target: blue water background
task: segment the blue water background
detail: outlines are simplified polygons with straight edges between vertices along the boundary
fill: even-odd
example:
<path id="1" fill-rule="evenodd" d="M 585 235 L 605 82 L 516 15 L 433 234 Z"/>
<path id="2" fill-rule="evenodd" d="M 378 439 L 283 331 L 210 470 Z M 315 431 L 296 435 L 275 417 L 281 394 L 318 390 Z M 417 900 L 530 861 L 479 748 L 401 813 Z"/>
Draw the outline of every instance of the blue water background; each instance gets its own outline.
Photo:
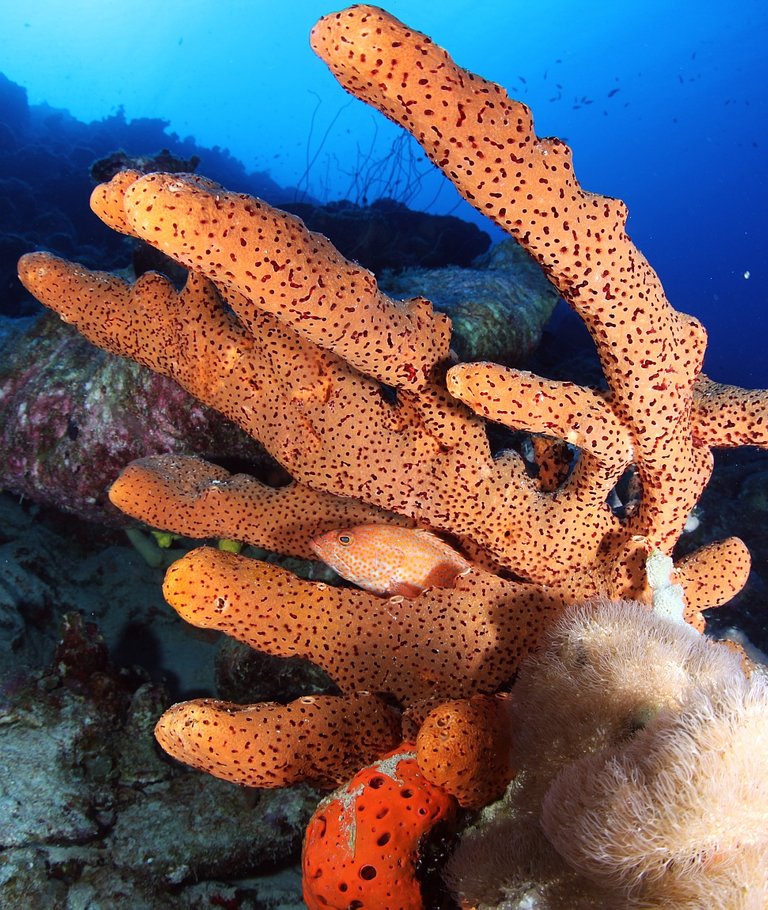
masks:
<path id="1" fill-rule="evenodd" d="M 750 386 L 768 386 L 766 356 L 766 245 L 768 117 L 768 4 L 761 0 L 686 2 L 521 2 L 393 0 L 388 9 L 447 48 L 460 64 L 502 84 L 532 108 L 539 135 L 557 135 L 572 145 L 577 175 L 585 189 L 621 197 L 630 207 L 629 233 L 660 274 L 673 305 L 702 319 L 711 334 L 706 367 L 714 379 Z M 27 88 L 30 101 L 67 109 L 77 118 L 94 121 L 124 108 L 127 118 L 161 117 L 182 137 L 193 136 L 201 145 L 226 147 L 251 170 L 267 170 L 280 184 L 296 186 L 322 199 L 344 197 L 368 202 L 382 191 L 406 198 L 409 204 L 474 217 L 448 184 L 428 173 L 425 163 L 396 143 L 397 129 L 343 92 L 308 46 L 308 31 L 317 17 L 340 7 L 323 1 L 201 0 L 132 0 L 131 4 L 54 0 L 0 1 L 0 71 Z M 403 163 L 398 184 L 383 164 L 395 154 Z M 372 174 L 383 173 L 386 186 L 377 186 Z"/>

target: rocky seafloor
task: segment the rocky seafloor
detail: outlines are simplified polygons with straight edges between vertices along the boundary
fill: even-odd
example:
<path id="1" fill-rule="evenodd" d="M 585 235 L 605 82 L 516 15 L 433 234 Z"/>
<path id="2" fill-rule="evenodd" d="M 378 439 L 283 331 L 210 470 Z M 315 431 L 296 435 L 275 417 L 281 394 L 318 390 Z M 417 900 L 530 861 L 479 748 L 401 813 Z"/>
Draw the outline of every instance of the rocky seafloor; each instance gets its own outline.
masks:
<path id="1" fill-rule="evenodd" d="M 163 569 L 149 566 L 120 531 L 94 526 L 3 493 L 0 502 L 0 902 L 4 910 L 128 910 L 212 907 L 243 908 L 290 908 L 302 906 L 298 865 L 302 834 L 320 794 L 308 786 L 272 791 L 250 791 L 181 767 L 163 756 L 151 733 L 161 711 L 177 698 L 223 690 L 231 697 L 243 696 L 246 686 L 256 700 L 324 684 L 290 661 L 282 674 L 253 662 L 251 653 L 186 626 L 164 603 L 160 591 Z"/>

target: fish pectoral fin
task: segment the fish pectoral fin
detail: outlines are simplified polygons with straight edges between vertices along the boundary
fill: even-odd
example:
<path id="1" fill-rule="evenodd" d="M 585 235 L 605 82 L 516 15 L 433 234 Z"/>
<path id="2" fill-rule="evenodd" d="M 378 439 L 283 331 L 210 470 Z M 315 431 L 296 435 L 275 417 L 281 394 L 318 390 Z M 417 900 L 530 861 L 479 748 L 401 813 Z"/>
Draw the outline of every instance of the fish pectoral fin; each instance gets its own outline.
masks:
<path id="1" fill-rule="evenodd" d="M 413 599 L 423 592 L 423 588 L 408 582 L 402 581 L 395 581 L 390 587 L 390 594 L 405 597 L 409 599 Z"/>
<path id="2" fill-rule="evenodd" d="M 457 577 L 462 573 L 463 569 L 451 562 L 443 562 L 438 564 L 430 570 L 429 574 L 424 581 L 425 588 L 431 587 L 450 588 L 454 587 Z"/>

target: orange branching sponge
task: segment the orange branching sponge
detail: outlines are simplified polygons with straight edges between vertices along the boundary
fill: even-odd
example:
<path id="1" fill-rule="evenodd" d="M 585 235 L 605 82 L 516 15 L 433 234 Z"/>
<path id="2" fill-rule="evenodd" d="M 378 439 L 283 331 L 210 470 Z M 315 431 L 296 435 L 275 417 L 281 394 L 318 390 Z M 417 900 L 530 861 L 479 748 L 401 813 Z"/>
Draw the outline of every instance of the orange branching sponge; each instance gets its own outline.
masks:
<path id="1" fill-rule="evenodd" d="M 426 780 L 419 770 L 411 744 L 407 743 L 356 775 L 350 781 L 320 804 L 307 829 L 303 850 L 304 898 L 309 910 L 422 910 L 424 904 L 416 872 L 420 841 L 439 821 L 448 820 L 455 814 L 455 801 L 439 787 Z"/>
<path id="2" fill-rule="evenodd" d="M 331 787 L 345 781 L 359 768 L 361 759 L 371 761 L 400 742 L 399 714 L 374 695 L 359 694 L 343 700 L 331 695 L 306 696 L 287 704 L 270 703 L 242 706 L 212 699 L 198 699 L 177 704 L 163 714 L 156 726 L 155 735 L 163 749 L 178 760 L 226 780 L 250 787 L 281 787 L 303 781 Z"/>
<path id="3" fill-rule="evenodd" d="M 512 730 L 507 704 L 509 697 L 501 694 L 493 696 L 476 695 L 469 699 L 446 701 L 430 712 L 419 729 L 416 741 L 416 755 L 419 768 L 428 781 L 439 785 L 455 797 L 461 806 L 468 808 L 480 808 L 500 798 L 514 774 L 511 762 Z"/>
<path id="4" fill-rule="evenodd" d="M 304 656 L 324 669 L 345 694 L 365 691 L 390 693 L 402 707 L 411 707 L 435 698 L 460 698 L 496 689 L 508 680 L 515 667 L 561 610 L 561 597 L 475 569 L 458 579 L 455 588 L 433 588 L 411 600 L 402 596 L 382 597 L 368 592 L 302 580 L 283 568 L 205 546 L 190 553 L 170 566 L 162 590 L 168 602 L 185 620 L 198 627 L 218 630 L 259 650 L 279 656 Z"/>
<path id="5" fill-rule="evenodd" d="M 378 8 L 361 5 L 322 18 L 312 31 L 312 45 L 346 89 L 409 130 L 470 203 L 515 237 L 534 256 L 571 306 L 582 316 L 595 341 L 609 390 L 604 394 L 490 364 L 458 365 L 448 373 L 448 390 L 479 413 L 509 425 L 571 441 L 582 450 L 577 469 L 553 499 L 519 497 L 513 536 L 520 550 L 516 565 L 529 561 L 526 576 L 546 581 L 586 560 L 617 568 L 620 577 L 603 577 L 607 590 L 617 596 L 617 587 L 638 588 L 642 562 L 632 548 L 637 537 L 669 552 L 711 473 L 711 457 L 706 438 L 692 426 L 691 411 L 734 411 L 740 430 L 708 436 L 766 445 L 766 393 L 752 394 L 751 409 L 732 403 L 744 391 L 724 389 L 714 409 L 695 404 L 704 391 L 697 385 L 707 336 L 698 321 L 671 308 L 655 273 L 625 233 L 626 209 L 623 202 L 584 191 L 574 177 L 570 149 L 559 140 L 536 137 L 529 108 L 509 98 L 502 88 L 458 67 L 443 49 Z M 629 463 L 635 464 L 644 490 L 641 504 L 620 529 L 603 514 L 606 495 Z M 585 508 L 591 512 L 590 528 L 598 549 L 591 552 L 575 529 Z M 538 566 L 531 575 L 530 557 L 533 552 Z"/>
<path id="6" fill-rule="evenodd" d="M 333 351 L 361 371 L 393 385 L 421 384 L 435 363 L 447 357 L 451 322 L 422 297 L 400 302 L 381 293 L 372 274 L 342 257 L 325 236 L 308 231 L 300 219 L 251 197 L 230 193 L 214 182 L 195 175 L 148 174 L 143 180 L 138 172 L 128 170 L 117 174 L 109 184 L 96 187 L 91 198 L 92 209 L 112 228 L 144 239 L 151 233 L 153 245 L 177 257 L 187 268 L 214 278 L 250 332 L 260 329 L 264 312 L 274 314 L 311 341 Z"/>
<path id="7" fill-rule="evenodd" d="M 446 316 L 432 311 L 432 305 L 422 297 L 400 302 L 381 293 L 372 274 L 345 259 L 324 236 L 308 231 L 301 220 L 253 198 L 231 193 L 200 179 L 153 173 L 123 188 L 123 213 L 132 233 L 144 238 L 151 234 L 153 245 L 178 259 L 183 265 L 216 280 L 248 331 L 260 327 L 264 312 L 274 315 L 305 338 L 333 352 L 360 371 L 394 386 L 422 385 L 435 363 L 448 357 L 450 323 Z"/>
<path id="8" fill-rule="evenodd" d="M 508 98 L 503 89 L 459 68 L 441 48 L 376 7 L 357 6 L 319 21 L 311 42 L 345 87 L 411 130 L 469 201 L 515 236 L 534 256 L 592 332 L 608 386 L 604 393 L 489 364 L 460 364 L 441 374 L 448 355 L 448 322 L 421 299 L 401 304 L 385 298 L 368 272 L 348 262 L 297 220 L 248 197 L 232 194 L 199 177 L 126 172 L 93 193 L 92 206 L 107 222 L 156 246 L 191 269 L 190 282 L 180 295 L 159 276 L 143 276 L 134 287 L 38 253 L 21 261 L 20 275 L 29 288 L 97 342 L 166 372 L 256 436 L 301 484 L 318 491 L 362 501 L 454 535 L 480 564 L 509 569 L 519 578 L 558 589 L 567 601 L 602 593 L 648 599 L 643 563 L 653 549 L 670 552 L 711 473 L 711 445 L 768 444 L 765 395 L 710 383 L 700 372 L 707 336 L 697 321 L 671 308 L 657 277 L 625 232 L 626 211 L 623 203 L 582 190 L 573 173 L 570 150 L 560 141 L 536 137 L 528 108 Z M 481 417 L 570 443 L 580 450 L 573 470 L 552 490 L 545 470 L 539 480 L 515 451 L 493 459 Z M 726 600 L 746 581 L 747 551 L 730 541 L 722 585 L 684 573 L 707 607 Z M 610 493 L 630 465 L 637 473 L 642 494 L 624 518 L 606 505 Z M 381 396 L 381 382 L 398 389 L 396 402 Z"/>
<path id="9" fill-rule="evenodd" d="M 231 474 L 226 469 L 192 456 L 159 455 L 133 461 L 121 474 L 109 490 L 110 501 L 125 513 L 141 519 L 153 527 L 164 527 L 172 514 L 173 532 L 195 538 L 224 537 L 283 554 L 306 559 L 314 558 L 314 553 L 308 543 L 314 534 L 343 526 L 375 522 L 406 526 L 412 523 L 407 519 L 355 500 L 331 495 L 296 482 L 280 487 L 273 487 L 247 474 Z"/>
<path id="10" fill-rule="evenodd" d="M 509 479 L 495 469 L 483 422 L 447 393 L 441 380 L 422 378 L 418 392 L 399 380 L 397 401 L 383 397 L 380 379 L 386 372 L 371 366 L 375 379 L 358 371 L 331 351 L 315 345 L 271 313 L 262 312 L 229 288 L 226 296 L 233 309 L 242 313 L 242 323 L 226 310 L 214 284 L 196 274 L 179 294 L 159 275 L 144 275 L 132 288 L 116 278 L 87 270 L 39 252 L 22 258 L 19 268 L 20 279 L 41 301 L 75 323 L 87 337 L 112 351 L 120 351 L 172 377 L 258 438 L 297 481 L 316 490 L 358 499 L 461 535 L 483 527 L 483 493 L 503 496 Z M 188 193 L 195 197 L 208 193 L 197 181 L 176 181 L 172 192 L 155 181 L 152 214 L 161 212 L 160 196 L 166 191 L 178 207 Z M 368 330 L 357 337 L 362 356 L 371 356 Z M 249 197 L 231 197 L 228 205 L 250 211 Z M 357 310 L 362 317 L 369 303 L 349 300 L 350 320 Z M 485 474 L 489 481 L 480 489 L 469 479 Z M 236 244 L 230 255 L 245 255 Z M 503 541 L 502 527 L 491 531 Z M 280 270 L 290 272 L 290 257 Z M 386 333 L 387 339 L 398 328 L 394 324 Z M 312 310 L 307 310 L 306 322 L 312 322 Z"/>
<path id="11" fill-rule="evenodd" d="M 503 745 L 502 716 L 471 700 L 502 688 L 565 606 L 597 594 L 650 602 L 646 563 L 651 552 L 670 554 L 711 473 L 711 446 L 768 445 L 768 394 L 718 385 L 701 374 L 706 335 L 698 321 L 671 308 L 656 274 L 625 233 L 625 204 L 581 189 L 564 142 L 537 137 L 529 110 L 499 87 L 457 66 L 443 49 L 377 7 L 355 6 L 318 22 L 311 44 L 347 89 L 411 131 L 468 201 L 519 240 L 583 320 L 595 341 L 607 388 L 599 391 L 488 363 L 452 364 L 449 322 L 421 298 L 400 303 L 384 296 L 370 273 L 347 260 L 294 217 L 193 175 L 123 173 L 93 192 L 92 207 L 107 223 L 164 251 L 190 271 L 182 292 L 157 273 L 130 283 L 40 253 L 22 257 L 18 273 L 28 289 L 97 344 L 165 373 L 255 436 L 296 481 L 280 491 L 187 459 L 157 459 L 129 468 L 114 489 L 113 499 L 137 517 L 182 533 L 236 537 L 296 555 L 308 555 L 309 540 L 335 526 L 393 522 L 448 534 L 473 565 L 448 588 L 428 588 L 411 600 L 301 581 L 287 571 L 208 549 L 196 550 L 170 568 L 163 591 L 172 606 L 194 625 L 216 629 L 276 655 L 304 655 L 328 671 L 343 691 L 339 701 L 289 709 L 345 742 L 345 767 L 368 760 L 370 743 L 351 745 L 339 716 L 359 717 L 361 692 L 386 695 L 416 723 L 448 699 L 471 699 L 463 708 L 432 717 L 440 740 L 447 715 L 454 728 L 446 739 L 462 773 L 450 785 L 472 806 L 501 786 L 468 745 L 472 729 Z M 273 730 L 284 714 L 208 703 L 183 707 L 165 717 L 158 732 L 173 753 L 234 780 L 241 774 L 254 716 Z M 700 550 L 678 563 L 672 579 L 686 594 L 689 621 L 702 626 L 701 610 L 727 601 L 746 582 L 750 555 L 735 537 Z M 248 781 L 277 781 L 282 774 L 334 781 L 341 772 L 325 745 L 310 765 L 293 756 L 303 732 L 281 739 L 264 766 L 246 760 Z M 490 419 L 532 436 L 533 464 L 515 449 L 493 455 L 485 426 Z M 333 899 L 357 907 L 356 889 L 378 877 L 380 907 L 390 906 L 389 878 L 367 860 Z M 633 472 L 637 494 L 618 511 L 608 505 L 625 473 Z M 307 874 L 316 878 L 321 865 L 313 845 Z"/>

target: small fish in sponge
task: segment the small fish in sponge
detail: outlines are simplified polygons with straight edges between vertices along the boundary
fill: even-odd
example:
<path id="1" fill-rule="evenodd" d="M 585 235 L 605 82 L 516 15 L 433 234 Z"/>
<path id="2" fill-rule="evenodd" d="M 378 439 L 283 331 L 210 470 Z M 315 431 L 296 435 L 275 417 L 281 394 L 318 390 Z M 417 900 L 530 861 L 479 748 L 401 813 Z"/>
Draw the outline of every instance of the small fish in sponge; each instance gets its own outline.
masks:
<path id="1" fill-rule="evenodd" d="M 310 542 L 311 549 L 343 578 L 371 592 L 413 598 L 429 587 L 453 587 L 457 578 L 471 569 L 471 564 L 454 549 L 434 534 L 426 530 L 371 524 L 330 531 L 319 536 Z"/>

